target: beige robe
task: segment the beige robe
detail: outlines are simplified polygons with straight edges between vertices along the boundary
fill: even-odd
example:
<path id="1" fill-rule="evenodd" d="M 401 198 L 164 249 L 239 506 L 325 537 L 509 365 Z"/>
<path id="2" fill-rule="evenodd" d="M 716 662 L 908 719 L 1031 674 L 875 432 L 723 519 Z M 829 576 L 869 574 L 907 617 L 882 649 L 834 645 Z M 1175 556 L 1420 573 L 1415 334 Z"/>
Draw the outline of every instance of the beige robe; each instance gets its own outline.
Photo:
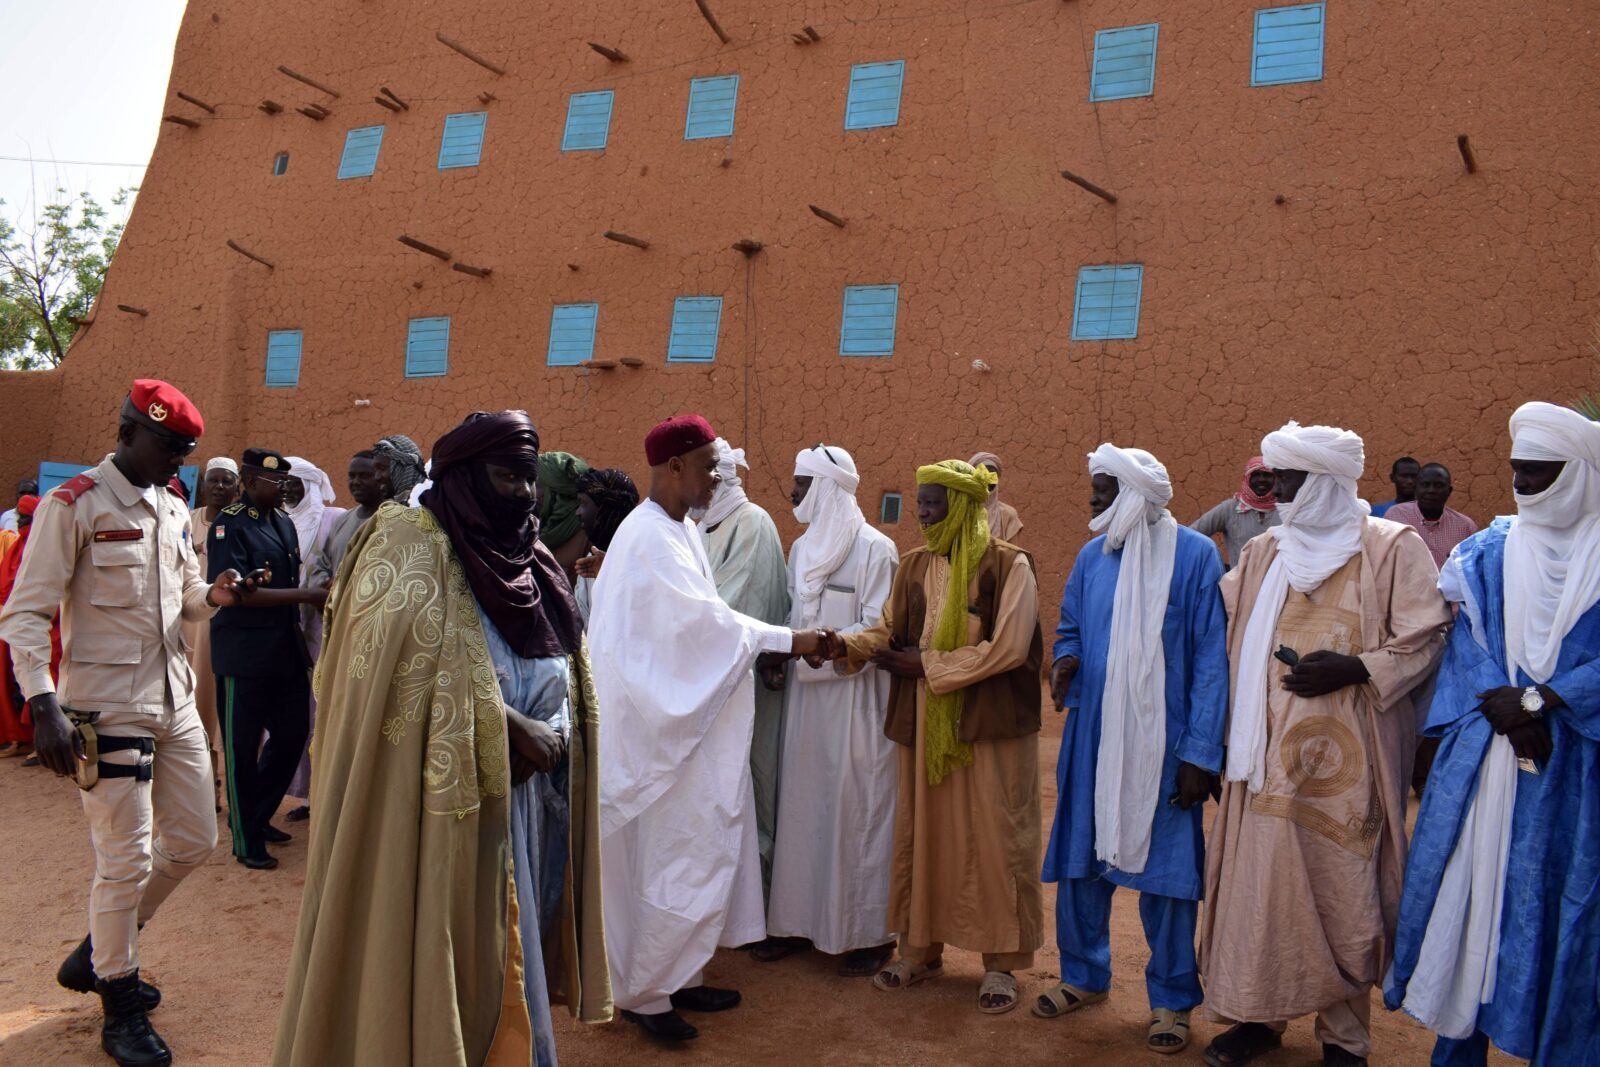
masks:
<path id="1" fill-rule="evenodd" d="M 889 929 L 900 936 L 902 955 L 919 963 L 945 943 L 985 954 L 989 970 L 1027 969 L 1043 939 L 1042 888 L 1039 879 L 1041 831 L 1037 735 L 973 745 L 974 763 L 954 769 L 937 787 L 928 784 L 924 754 L 927 692 L 951 692 L 1025 663 L 1038 624 L 1037 586 L 1028 557 L 1020 554 L 1000 595 L 993 639 L 980 643 L 978 616 L 969 615 L 969 646 L 945 652 L 932 651 L 933 635 L 945 601 L 950 568 L 947 559 L 934 556 L 925 575 L 926 621 L 920 643 L 927 682 L 917 688 L 916 745 L 899 747 L 899 776 L 888 917 Z M 864 667 L 873 653 L 888 647 L 894 624 L 890 602 L 876 628 L 845 636 L 851 670 Z"/>
<path id="2" fill-rule="evenodd" d="M 1405 801 L 1417 731 L 1411 695 L 1435 667 L 1451 618 L 1426 547 L 1410 528 L 1368 518 L 1360 552 L 1308 596 L 1289 589 L 1272 646 L 1288 645 L 1303 656 L 1320 648 L 1361 657 L 1371 675 L 1368 682 L 1316 698 L 1297 698 L 1279 685 L 1287 667 L 1274 660 L 1269 672 L 1266 778 L 1262 791 L 1252 798 L 1245 782 L 1226 782 L 1207 851 L 1206 906 L 1200 929 L 1200 961 L 1208 1008 L 1223 1019 L 1272 1023 L 1319 1011 L 1344 1019 L 1343 1027 L 1366 1031 L 1364 1005 L 1371 985 L 1381 980 L 1390 960 L 1406 854 Z M 1229 650 L 1236 680 L 1245 627 L 1278 545 L 1274 537 L 1252 539 L 1221 586 L 1229 616 Z"/>

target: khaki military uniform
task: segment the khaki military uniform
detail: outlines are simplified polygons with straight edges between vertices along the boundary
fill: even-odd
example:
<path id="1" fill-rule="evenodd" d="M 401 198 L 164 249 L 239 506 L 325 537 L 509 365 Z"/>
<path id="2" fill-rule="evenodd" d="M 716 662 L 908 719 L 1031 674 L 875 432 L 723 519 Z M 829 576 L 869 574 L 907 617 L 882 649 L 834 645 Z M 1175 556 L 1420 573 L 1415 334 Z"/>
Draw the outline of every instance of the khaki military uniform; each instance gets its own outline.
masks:
<path id="1" fill-rule="evenodd" d="M 55 690 L 50 673 L 50 626 L 59 606 L 63 648 L 58 699 L 63 708 L 99 713 L 93 727 L 104 738 L 150 739 L 153 755 L 133 747 L 101 756 L 102 780 L 81 794 L 94 845 L 96 865 L 89 915 L 95 973 L 104 980 L 119 977 L 137 968 L 137 931 L 184 876 L 207 859 L 218 840 L 207 735 L 195 707 L 195 684 L 181 623 L 209 618 L 208 591 L 191 538 L 188 508 L 164 487 L 149 491 L 133 486 L 108 457 L 96 467 L 42 498 L 35 514 L 29 544 L 13 592 L 0 615 L 0 639 L 10 646 L 18 684 L 28 699 Z M 106 776 L 105 766 L 149 765 L 125 776 Z"/>

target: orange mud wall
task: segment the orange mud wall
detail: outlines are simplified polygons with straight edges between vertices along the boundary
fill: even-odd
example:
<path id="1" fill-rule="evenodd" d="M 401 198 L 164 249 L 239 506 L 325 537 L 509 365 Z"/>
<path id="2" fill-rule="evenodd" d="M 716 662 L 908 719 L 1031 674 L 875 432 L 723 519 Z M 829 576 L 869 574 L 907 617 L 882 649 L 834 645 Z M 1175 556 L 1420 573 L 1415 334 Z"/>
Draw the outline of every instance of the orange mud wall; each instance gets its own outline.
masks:
<path id="1" fill-rule="evenodd" d="M 213 116 L 169 96 L 168 111 L 198 120 L 197 129 L 166 123 L 97 311 L 59 372 L 1 376 L 0 471 L 9 483 L 41 460 L 92 461 L 110 446 L 118 401 L 133 376 L 168 377 L 200 403 L 209 427 L 198 458 L 259 444 L 314 457 L 341 484 L 344 459 L 382 434 L 405 431 L 426 447 L 470 409 L 520 406 L 532 412 L 546 445 L 643 475 L 642 434 L 659 417 L 697 409 L 751 456 L 750 492 L 794 534 L 785 499 L 794 451 L 825 439 L 855 452 L 869 516 L 886 490 L 906 493 L 907 516 L 888 532 L 911 544 L 914 466 L 986 448 L 1006 459 L 1004 495 L 1020 509 L 1042 568 L 1046 610 L 1087 531 L 1085 453 L 1103 439 L 1151 449 L 1171 468 L 1184 521 L 1231 492 L 1262 434 L 1289 418 L 1351 426 L 1367 438 L 1370 498 L 1388 499 L 1388 461 L 1405 452 L 1455 470 L 1458 505 L 1481 519 L 1507 507 L 1505 417 L 1526 398 L 1566 399 L 1596 378 L 1589 340 L 1600 310 L 1600 87 L 1591 4 L 1550 0 L 1401 5 L 1329 0 L 1321 81 L 1251 88 L 1253 3 L 1240 0 L 880 0 L 708 0 L 731 42 L 723 45 L 689 0 L 640 4 L 410 0 L 192 0 L 182 25 L 170 86 L 213 104 Z M 1142 308 L 1135 340 L 1070 341 L 1078 268 L 1142 263 Z M 1160 23 L 1153 96 L 1088 103 L 1096 30 Z M 841 292 L 846 285 L 898 283 L 897 343 L 890 358 L 840 357 Z M 851 65 L 897 58 L 907 63 L 897 126 L 843 130 Z M 725 301 L 714 364 L 666 363 L 673 300 L 679 295 L 721 295 Z M 552 305 L 599 304 L 595 360 L 641 359 L 605 370 L 545 366 Z M 732 139 L 685 141 L 685 108 L 692 77 L 741 75 Z M 560 151 L 569 93 L 615 90 L 608 146 L 601 153 Z M 451 318 L 448 375 L 404 378 L 408 318 Z M 481 164 L 473 169 L 436 169 L 445 115 L 488 111 Z M 264 387 L 267 332 L 305 332 L 298 388 Z M 347 129 L 386 125 L 374 176 L 336 180 Z M 408 233 L 492 274 L 476 278 L 396 242 Z M 442 31 L 506 70 L 498 76 L 437 42 Z M 1062 180 L 1067 168 L 1115 192 L 1114 206 Z M 338 90 L 337 99 L 278 73 L 280 63 Z M 410 105 L 395 115 L 372 101 L 383 85 Z M 601 239 L 609 228 L 647 239 L 647 251 Z M 1479 170 L 1466 173 L 1455 139 L 1469 133 Z M 274 263 L 271 270 L 226 248 L 230 238 Z M 802 47 L 788 36 L 809 23 L 822 40 Z M 840 229 L 811 214 L 811 203 L 847 219 Z M 622 50 L 627 62 L 608 62 L 587 41 Z M 730 248 L 744 238 L 764 245 L 753 257 Z M 330 111 L 320 122 L 295 111 L 315 103 Z"/>

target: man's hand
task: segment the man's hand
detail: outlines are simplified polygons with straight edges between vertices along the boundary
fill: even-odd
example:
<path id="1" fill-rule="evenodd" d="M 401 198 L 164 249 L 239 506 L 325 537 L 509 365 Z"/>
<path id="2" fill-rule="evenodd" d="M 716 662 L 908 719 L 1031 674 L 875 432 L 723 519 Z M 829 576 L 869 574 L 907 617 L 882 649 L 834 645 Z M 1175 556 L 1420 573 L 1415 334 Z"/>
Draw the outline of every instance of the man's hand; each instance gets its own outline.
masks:
<path id="1" fill-rule="evenodd" d="M 1191 763 L 1183 762 L 1178 769 L 1175 802 L 1180 809 L 1187 810 L 1204 803 L 1210 792 L 1211 775 L 1209 771 Z"/>
<path id="2" fill-rule="evenodd" d="M 872 656 L 872 664 L 896 677 L 914 679 L 926 677 L 922 659 L 922 652 L 919 648 L 903 649 L 892 648 L 879 651 Z"/>
<path id="3" fill-rule="evenodd" d="M 236 606 L 241 603 L 246 591 L 241 584 L 242 579 L 238 571 L 233 569 L 227 569 L 220 574 L 210 587 L 206 599 L 207 604 L 216 607 L 225 607 Z"/>
<path id="4" fill-rule="evenodd" d="M 41 764 L 59 776 L 75 776 L 77 763 L 83 760 L 82 737 L 73 727 L 61 710 L 54 693 L 41 693 L 28 702 L 34 726 L 34 748 Z"/>
<path id="5" fill-rule="evenodd" d="M 603 550 L 591 547 L 590 554 L 577 560 L 574 566 L 576 576 L 594 579 L 598 577 L 605 554 Z"/>
<path id="6" fill-rule="evenodd" d="M 1052 666 L 1050 674 L 1050 686 L 1053 703 L 1057 712 L 1064 711 L 1070 685 L 1080 665 L 1080 659 L 1072 656 L 1064 656 L 1056 661 Z"/>
<path id="7" fill-rule="evenodd" d="M 508 740 L 512 749 L 513 784 L 520 784 L 536 773 L 548 773 L 557 767 L 564 750 L 564 741 L 547 723 L 527 717 L 508 709 L 506 717 Z"/>
<path id="8" fill-rule="evenodd" d="M 787 657 L 776 653 L 763 653 L 758 658 L 756 669 L 763 686 L 770 691 L 779 691 L 785 688 L 787 668 Z"/>
<path id="9" fill-rule="evenodd" d="M 1543 719 L 1532 716 L 1522 708 L 1523 687 L 1504 686 L 1478 693 L 1478 698 L 1481 702 L 1475 710 L 1483 714 L 1497 734 L 1505 735 L 1519 758 L 1532 759 L 1541 764 L 1553 753 L 1553 742 L 1548 725 Z M 1547 710 L 1564 705 L 1562 698 L 1546 687 L 1539 687 Z"/>
<path id="10" fill-rule="evenodd" d="M 330 592 L 326 586 L 311 586 L 302 590 L 304 602 L 318 611 L 323 610 Z"/>
<path id="11" fill-rule="evenodd" d="M 1344 655 L 1325 650 L 1318 650 L 1301 657 L 1298 662 L 1282 679 L 1282 687 L 1293 694 L 1305 698 L 1319 697 L 1349 686 L 1364 683 L 1370 676 L 1365 664 L 1359 657 Z"/>

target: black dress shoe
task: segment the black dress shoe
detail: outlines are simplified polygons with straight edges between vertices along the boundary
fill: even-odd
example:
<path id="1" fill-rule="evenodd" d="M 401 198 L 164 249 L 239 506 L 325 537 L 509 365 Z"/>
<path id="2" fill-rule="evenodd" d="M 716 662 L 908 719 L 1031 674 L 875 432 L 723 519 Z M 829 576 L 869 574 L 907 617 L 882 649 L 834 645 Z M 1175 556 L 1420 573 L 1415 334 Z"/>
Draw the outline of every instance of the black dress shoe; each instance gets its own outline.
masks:
<path id="1" fill-rule="evenodd" d="M 92 966 L 92 946 L 90 937 L 86 936 L 58 968 L 57 979 L 59 985 L 68 990 L 85 994 L 95 992 L 97 979 Z M 160 1004 L 162 998 L 159 990 L 147 982 L 139 981 L 140 999 L 146 1012 L 154 1011 Z"/>
<path id="2" fill-rule="evenodd" d="M 170 1050 L 151 1025 L 140 998 L 138 970 L 112 981 L 98 980 L 95 987 L 101 998 L 104 1014 L 102 1033 L 102 1048 L 121 1067 L 165 1067 L 172 1062 Z"/>
<path id="3" fill-rule="evenodd" d="M 268 855 L 250 856 L 236 857 L 236 861 L 252 870 L 268 870 L 275 869 L 279 864 L 277 859 Z"/>
<path id="4" fill-rule="evenodd" d="M 738 991 L 702 985 L 683 989 L 671 994 L 670 1000 L 675 1009 L 704 1013 L 725 1011 L 737 1007 L 741 1002 L 741 995 Z"/>
<path id="5" fill-rule="evenodd" d="M 293 839 L 291 835 L 269 824 L 264 827 L 262 834 L 264 841 L 270 844 L 284 844 L 289 842 Z"/>
<path id="6" fill-rule="evenodd" d="M 663 1041 L 676 1042 L 694 1039 L 698 1036 L 698 1030 L 679 1016 L 676 1011 L 651 1014 L 637 1013 L 623 1009 L 621 1013 L 625 1020 L 640 1026 L 648 1035 Z"/>
<path id="7" fill-rule="evenodd" d="M 287 813 L 284 817 L 285 821 L 295 822 L 308 820 L 310 813 L 310 809 L 308 805 L 300 805 Z"/>

